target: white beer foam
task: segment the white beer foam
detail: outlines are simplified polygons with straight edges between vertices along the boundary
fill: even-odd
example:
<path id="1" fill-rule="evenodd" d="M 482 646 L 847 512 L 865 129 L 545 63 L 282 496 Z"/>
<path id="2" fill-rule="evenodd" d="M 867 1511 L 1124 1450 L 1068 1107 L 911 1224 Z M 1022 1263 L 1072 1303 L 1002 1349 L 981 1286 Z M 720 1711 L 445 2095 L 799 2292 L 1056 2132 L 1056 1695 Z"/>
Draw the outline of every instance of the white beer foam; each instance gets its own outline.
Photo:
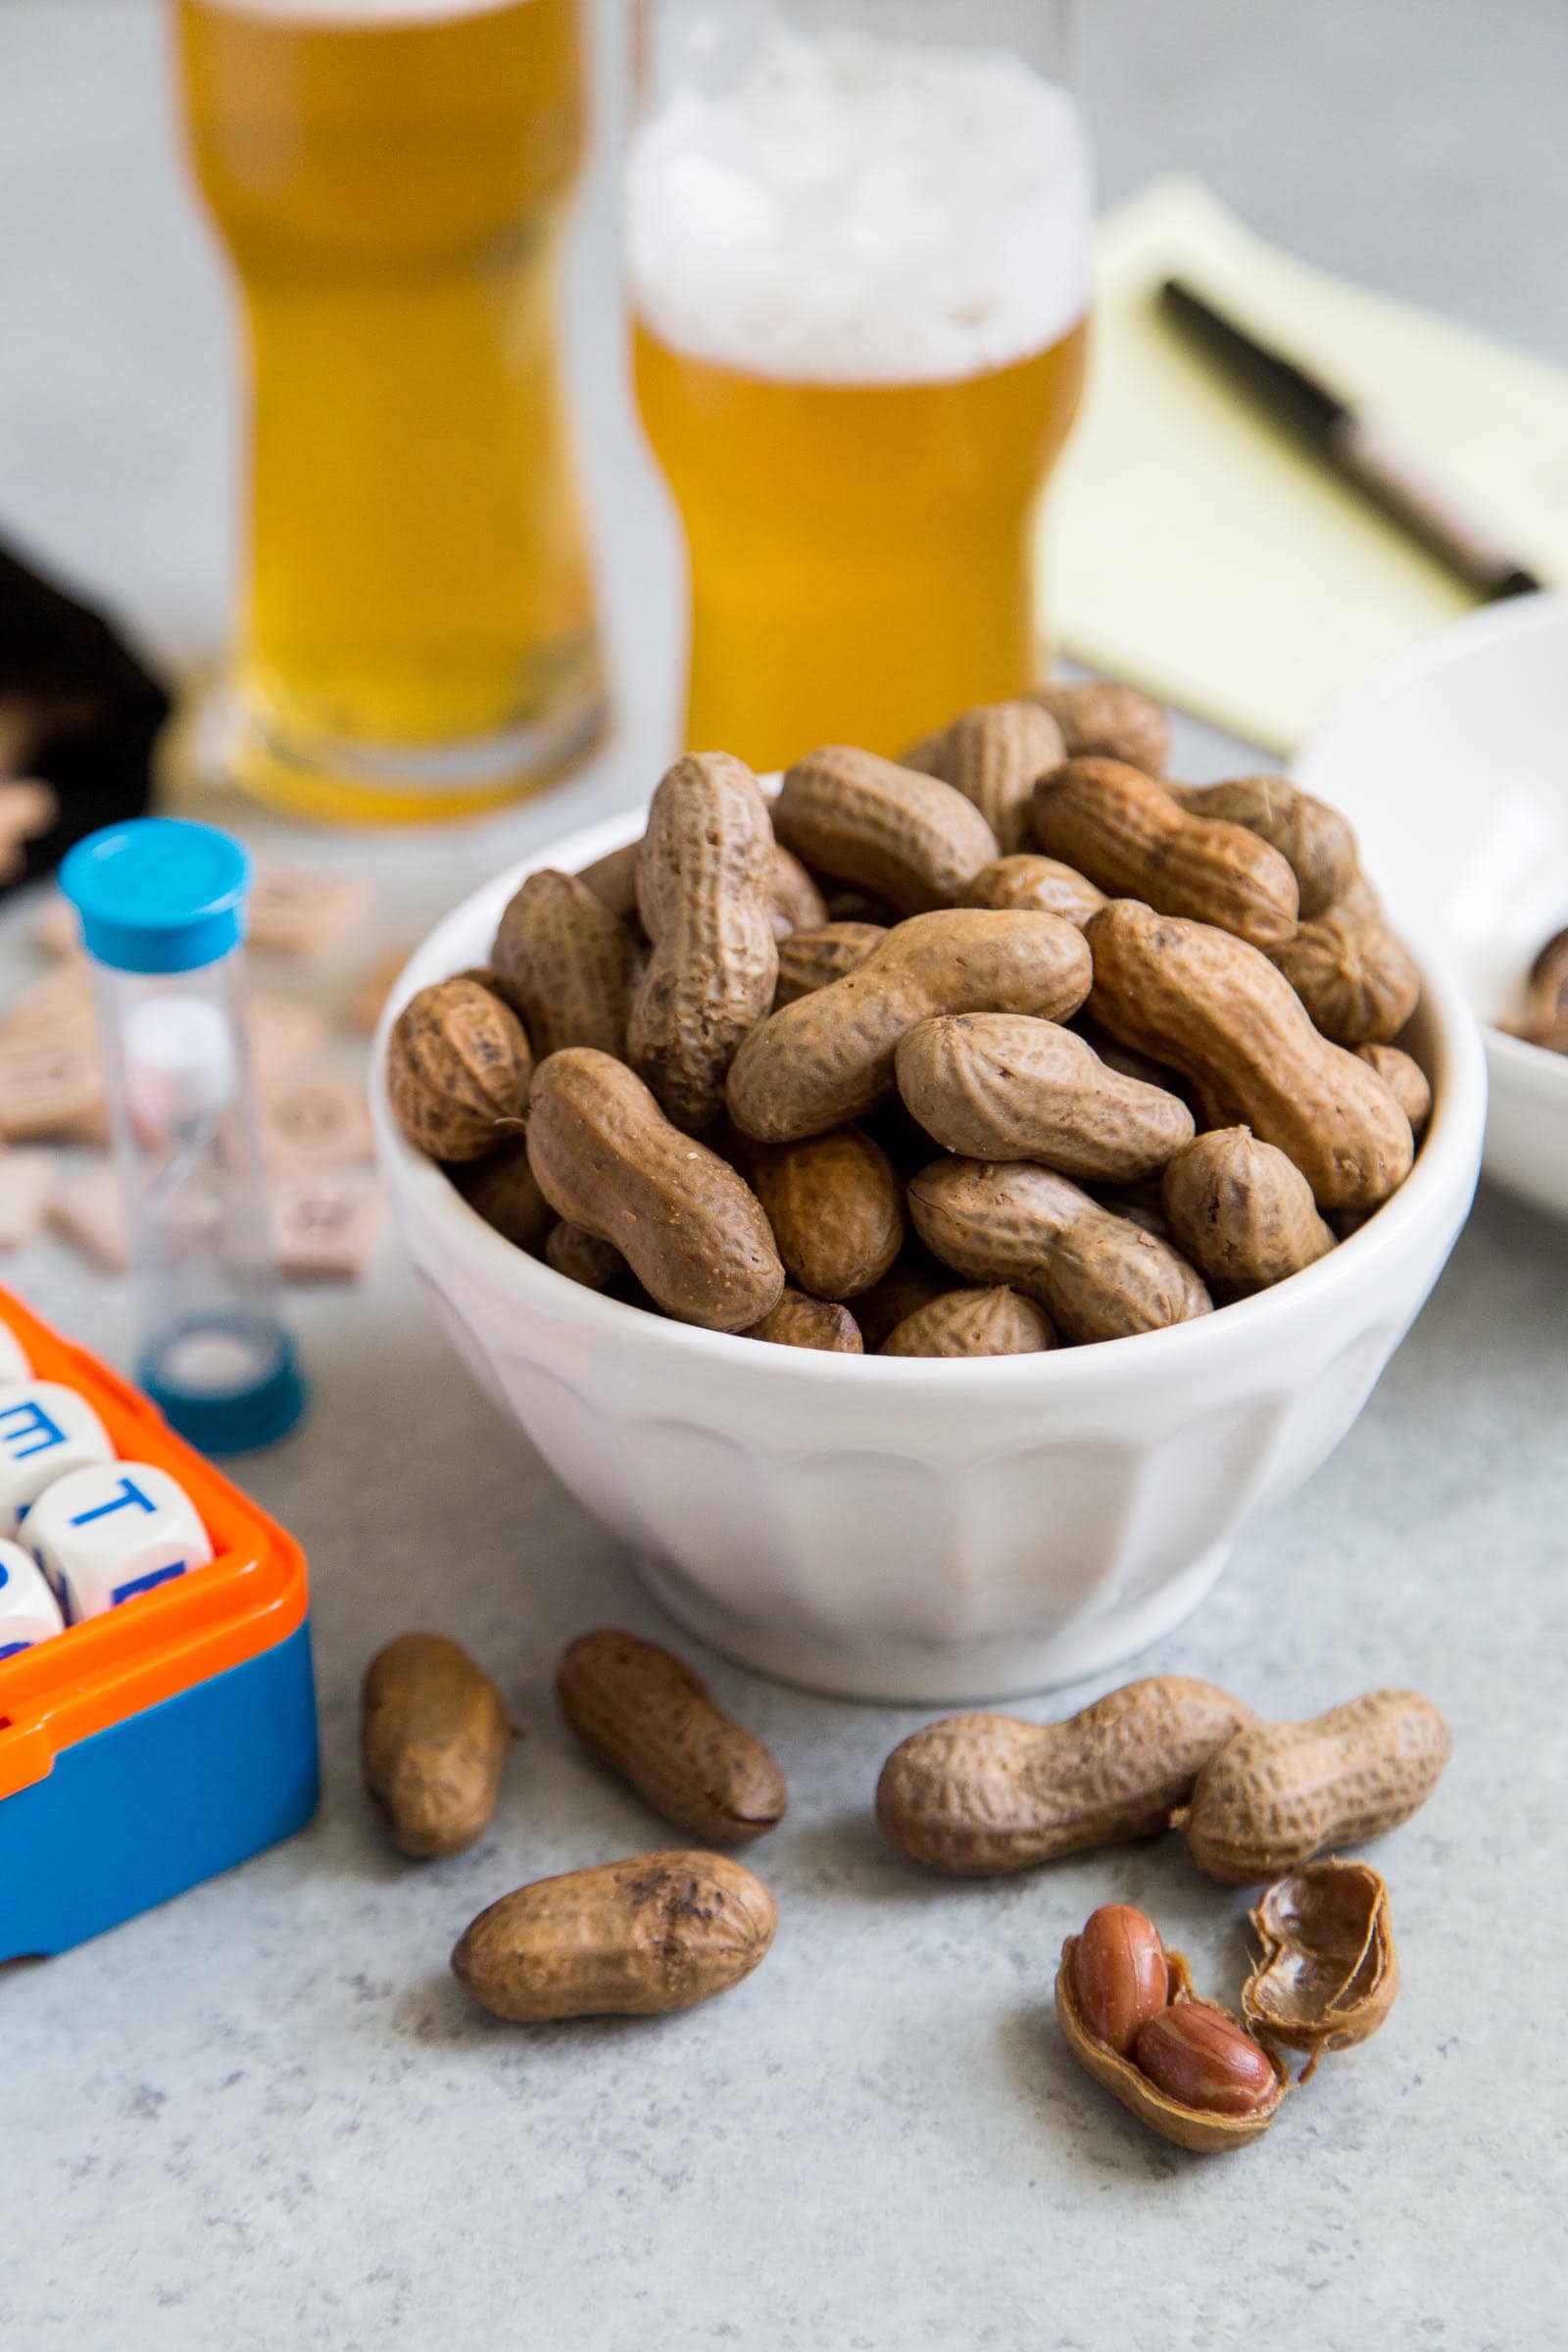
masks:
<path id="1" fill-rule="evenodd" d="M 1048 348 L 1080 319 L 1088 306 L 1089 157 L 1080 118 L 1068 92 L 1007 54 L 905 46 L 845 34 L 812 41 L 780 30 L 754 52 L 744 72 L 720 89 L 680 88 L 647 118 L 632 139 L 623 175 L 629 277 L 636 310 L 657 339 L 695 358 L 767 378 L 852 383 L 955 379 L 1000 367 Z"/>
<path id="2" fill-rule="evenodd" d="M 215 13 L 318 28 L 335 26 L 349 28 L 416 26 L 495 13 L 516 4 L 514 0 L 206 0 L 207 7 Z"/>

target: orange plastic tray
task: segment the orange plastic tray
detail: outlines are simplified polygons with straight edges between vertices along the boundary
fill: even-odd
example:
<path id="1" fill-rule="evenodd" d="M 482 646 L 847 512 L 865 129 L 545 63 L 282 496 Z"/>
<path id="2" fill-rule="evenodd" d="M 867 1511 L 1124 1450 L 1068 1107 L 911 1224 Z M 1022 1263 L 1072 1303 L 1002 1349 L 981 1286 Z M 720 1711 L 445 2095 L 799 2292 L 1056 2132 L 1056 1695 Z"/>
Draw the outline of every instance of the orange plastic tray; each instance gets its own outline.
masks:
<path id="1" fill-rule="evenodd" d="M 295 1633 L 307 1615 L 309 1596 L 305 1554 L 290 1536 L 174 1433 L 150 1401 L 89 1351 L 60 1337 L 9 1292 L 0 1287 L 0 1319 L 15 1332 L 38 1378 L 62 1382 L 85 1395 L 101 1416 L 120 1455 L 165 1468 L 189 1494 L 215 1544 L 214 1561 L 0 1663 L 0 1799 L 44 1779 L 62 1750 L 270 1648 Z"/>

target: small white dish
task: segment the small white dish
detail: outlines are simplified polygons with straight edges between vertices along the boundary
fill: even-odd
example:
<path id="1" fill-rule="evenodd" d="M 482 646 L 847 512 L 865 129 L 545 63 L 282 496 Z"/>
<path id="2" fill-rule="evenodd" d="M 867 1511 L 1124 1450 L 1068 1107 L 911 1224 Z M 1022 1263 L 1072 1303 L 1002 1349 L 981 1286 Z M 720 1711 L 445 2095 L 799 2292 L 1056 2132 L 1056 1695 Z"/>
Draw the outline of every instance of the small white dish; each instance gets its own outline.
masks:
<path id="1" fill-rule="evenodd" d="M 1492 1085 L 1484 1162 L 1488 1176 L 1540 1208 L 1568 1218 L 1568 1059 L 1504 1034 L 1493 1024 L 1520 1016 L 1528 968 L 1545 940 L 1568 921 L 1568 594 L 1553 593 L 1493 606 L 1435 635 L 1394 663 L 1329 720 L 1295 765 L 1298 783 L 1345 811 L 1357 828 L 1366 861 L 1398 928 L 1446 963 L 1483 1024 Z"/>
<path id="2" fill-rule="evenodd" d="M 1027 1692 L 1098 1672 L 1168 1633 L 1208 1591 L 1243 1524 L 1290 1495 L 1343 1439 L 1436 1280 L 1469 1209 L 1486 1113 L 1479 1032 L 1451 982 L 1433 972 L 1411 1041 L 1435 1084 L 1434 1117 L 1411 1178 L 1374 1219 L 1323 1260 L 1274 1290 L 1186 1325 L 1109 1344 L 983 1361 L 858 1358 L 765 1345 L 668 1321 L 577 1286 L 500 1239 L 395 1125 L 385 1094 L 386 1041 L 397 1010 L 417 988 L 486 959 L 500 912 L 526 872 L 545 865 L 576 870 L 642 832 L 641 812 L 589 828 L 521 863 L 465 901 L 417 949 L 393 991 L 372 1050 L 371 1098 L 380 1158 L 403 1238 L 464 1361 L 581 1503 L 629 1547 L 646 1581 L 674 1616 L 713 1646 L 780 1679 L 852 1697 L 921 1704 Z"/>

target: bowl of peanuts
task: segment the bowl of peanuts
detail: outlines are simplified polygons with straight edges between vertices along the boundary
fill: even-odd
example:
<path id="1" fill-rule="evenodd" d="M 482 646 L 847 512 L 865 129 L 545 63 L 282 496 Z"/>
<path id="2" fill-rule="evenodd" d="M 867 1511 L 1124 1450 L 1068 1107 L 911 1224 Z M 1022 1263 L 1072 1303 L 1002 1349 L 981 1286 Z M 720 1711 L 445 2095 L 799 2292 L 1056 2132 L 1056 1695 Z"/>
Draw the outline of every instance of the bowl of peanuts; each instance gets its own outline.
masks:
<path id="1" fill-rule="evenodd" d="M 1485 1122 L 1485 1071 L 1477 1027 L 1443 969 L 1416 962 L 1387 926 L 1345 821 L 1278 777 L 1190 787 L 1166 782 L 1164 713 L 1133 691 L 1105 685 L 981 708 L 891 761 L 843 745 L 809 754 L 773 786 L 725 754 L 687 755 L 660 782 L 648 808 L 582 831 L 472 894 L 417 949 L 390 998 L 374 1047 L 371 1092 L 380 1152 L 403 1239 L 464 1361 L 683 1625 L 761 1672 L 840 1694 L 914 1703 L 1020 1693 L 1099 1671 L 1167 1633 L 1207 1592 L 1243 1524 L 1288 1498 L 1343 1438 L 1436 1280 L 1470 1206 Z"/>

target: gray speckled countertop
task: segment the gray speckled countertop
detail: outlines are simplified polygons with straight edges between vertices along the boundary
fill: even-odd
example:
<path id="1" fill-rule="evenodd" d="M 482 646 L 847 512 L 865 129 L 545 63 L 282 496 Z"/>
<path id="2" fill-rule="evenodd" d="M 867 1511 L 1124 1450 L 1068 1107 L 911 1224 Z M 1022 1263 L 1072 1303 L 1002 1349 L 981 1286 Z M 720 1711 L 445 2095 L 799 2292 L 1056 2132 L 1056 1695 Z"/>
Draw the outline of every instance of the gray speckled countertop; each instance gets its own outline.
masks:
<path id="1" fill-rule="evenodd" d="M 756 1855 L 781 1905 L 776 1951 L 744 1989 L 686 2019 L 514 2031 L 471 2012 L 445 1972 L 450 1942 L 476 1907 L 522 1879 L 662 1841 L 661 1826 L 572 1749 L 550 1701 L 552 1660 L 570 1634 L 608 1618 L 662 1630 L 618 1557 L 464 1380 L 392 1247 L 364 1290 L 304 1298 L 299 1316 L 318 1396 L 309 1429 L 245 1475 L 311 1549 L 327 1786 L 319 1821 L 292 1843 L 68 1956 L 0 1973 L 5 2086 L 0 2337 L 9 2352 L 356 2352 L 538 2346 L 542 2352 L 1208 2352 L 1262 2341 L 1278 2352 L 1507 2352 L 1563 2341 L 1564 2043 L 1554 1970 L 1565 1934 L 1564 1683 L 1568 1233 L 1485 1197 L 1438 1293 L 1348 1441 L 1292 1507 L 1256 1529 L 1201 1615 L 1138 1666 L 1208 1673 L 1278 1713 L 1305 1713 L 1382 1680 L 1423 1686 L 1453 1719 L 1456 1758 L 1432 1806 L 1384 1846 L 1406 1984 L 1383 2037 L 1330 2067 L 1254 2152 L 1205 2166 L 1149 2139 L 1073 2069 L 1049 2013 L 1060 1936 L 1111 1895 L 1147 1904 L 1216 1992 L 1239 1984 L 1245 1901 L 1195 1880 L 1172 1842 L 1088 1857 L 1010 1884 L 946 1885 L 914 1873 L 878 1842 L 867 1808 L 881 1755 L 919 1716 L 808 1699 L 704 1659 L 719 1693 L 774 1744 L 793 1779 L 789 1823 Z M 187 655 L 212 646 L 220 607 L 230 449 L 221 299 L 165 149 L 156 9 L 145 0 L 10 0 L 0 15 L 0 512 Z M 1540 92 L 1562 89 L 1568 26 L 1558 0 L 1515 0 L 1485 45 L 1466 3 L 1092 0 L 1094 90 L 1107 195 L 1175 164 L 1205 172 L 1258 225 L 1309 255 L 1568 359 L 1560 143 Z M 388 945 L 542 835 L 646 791 L 669 703 L 670 542 L 616 388 L 602 269 L 577 319 L 601 506 L 615 556 L 624 724 L 597 766 L 551 804 L 443 841 L 434 860 L 398 836 L 321 850 L 373 875 Z M 469 1855 L 422 1869 L 397 1862 L 368 1822 L 354 1763 L 357 1680 L 376 1644 L 416 1620 L 445 1627 L 493 1666 L 526 1727 L 491 1835 Z M 1 1269 L 58 1320 L 115 1355 L 124 1342 L 122 1297 L 47 1241 Z M 1191 735 L 1184 765 L 1217 773 L 1221 747 Z M 23 967 L 16 918 L 0 925 L 7 982 Z"/>

